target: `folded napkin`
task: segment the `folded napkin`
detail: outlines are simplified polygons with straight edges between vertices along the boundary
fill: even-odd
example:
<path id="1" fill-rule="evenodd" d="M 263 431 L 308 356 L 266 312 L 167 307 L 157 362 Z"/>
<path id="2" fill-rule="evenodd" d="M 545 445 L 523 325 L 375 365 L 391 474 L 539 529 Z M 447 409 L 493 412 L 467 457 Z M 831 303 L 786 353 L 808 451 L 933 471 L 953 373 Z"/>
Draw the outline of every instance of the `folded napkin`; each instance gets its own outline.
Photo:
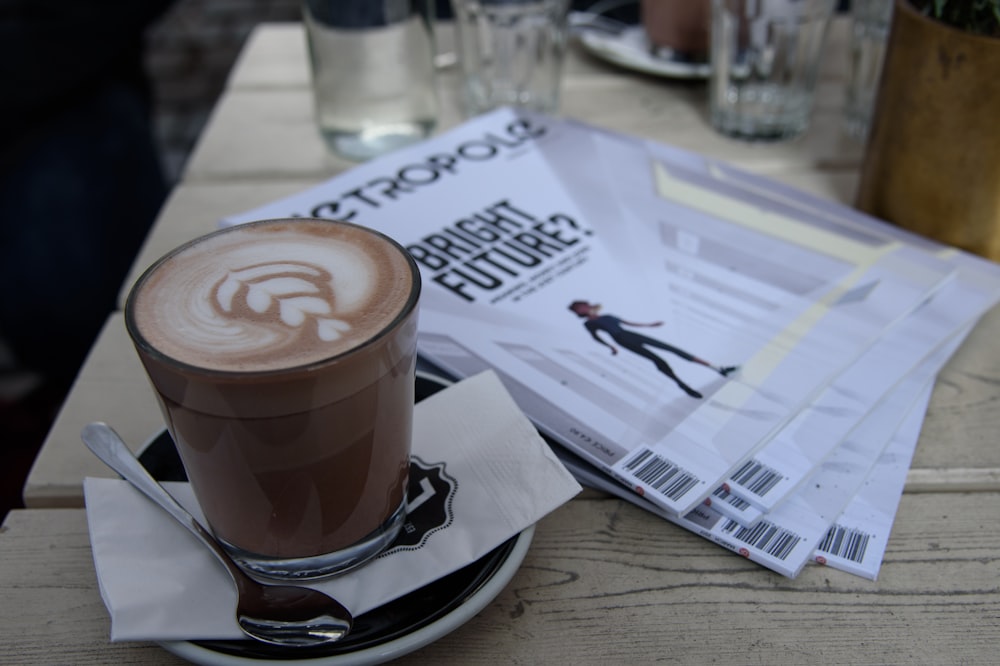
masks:
<path id="1" fill-rule="evenodd" d="M 414 419 L 413 460 L 441 483 L 425 483 L 419 501 L 426 502 L 429 495 L 448 495 L 437 499 L 448 515 L 433 529 L 424 529 L 403 547 L 393 548 L 363 567 L 343 575 L 308 584 L 337 598 L 357 616 L 432 582 L 480 558 L 574 496 L 581 489 L 511 399 L 493 372 L 489 371 L 456 384 L 416 405 Z M 101 594 L 112 618 L 111 641 L 243 638 L 234 618 L 235 589 L 225 570 L 202 544 L 124 480 L 87 478 L 84 485 L 90 535 Z M 188 483 L 164 483 L 171 494 L 200 520 L 204 519 Z"/>

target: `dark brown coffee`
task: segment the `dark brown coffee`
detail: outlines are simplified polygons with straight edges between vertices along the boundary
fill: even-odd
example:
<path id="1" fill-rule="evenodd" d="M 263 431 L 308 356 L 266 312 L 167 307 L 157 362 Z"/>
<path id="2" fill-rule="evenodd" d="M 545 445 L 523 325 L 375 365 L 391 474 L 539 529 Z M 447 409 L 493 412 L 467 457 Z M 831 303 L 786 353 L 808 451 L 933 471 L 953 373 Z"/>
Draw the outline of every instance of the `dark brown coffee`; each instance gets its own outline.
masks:
<path id="1" fill-rule="evenodd" d="M 374 554 L 393 538 L 402 522 L 410 451 L 419 274 L 405 250 L 384 236 L 353 224 L 296 219 L 253 223 L 220 231 L 185 245 L 156 263 L 135 285 L 126 305 L 126 324 L 157 393 L 165 417 L 206 518 L 217 535 L 247 568 L 275 576 L 313 576 L 345 569 Z"/>
<path id="2" fill-rule="evenodd" d="M 681 57 L 691 62 L 707 62 L 709 50 L 709 32 L 711 12 L 711 0 L 640 0 L 640 19 L 651 48 L 655 55 L 659 49 L 665 49 L 672 53 L 671 57 Z"/>

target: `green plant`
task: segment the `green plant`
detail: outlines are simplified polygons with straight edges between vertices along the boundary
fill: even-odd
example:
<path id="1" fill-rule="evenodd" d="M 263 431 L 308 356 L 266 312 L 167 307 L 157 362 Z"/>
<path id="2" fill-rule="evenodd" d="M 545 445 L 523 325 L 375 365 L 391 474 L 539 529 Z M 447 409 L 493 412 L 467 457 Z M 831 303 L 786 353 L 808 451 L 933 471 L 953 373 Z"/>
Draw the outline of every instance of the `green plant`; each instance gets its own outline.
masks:
<path id="1" fill-rule="evenodd" d="M 960 29 L 970 32 L 987 36 L 1000 37 L 1000 0 L 911 0 L 914 6 L 924 14 Z"/>

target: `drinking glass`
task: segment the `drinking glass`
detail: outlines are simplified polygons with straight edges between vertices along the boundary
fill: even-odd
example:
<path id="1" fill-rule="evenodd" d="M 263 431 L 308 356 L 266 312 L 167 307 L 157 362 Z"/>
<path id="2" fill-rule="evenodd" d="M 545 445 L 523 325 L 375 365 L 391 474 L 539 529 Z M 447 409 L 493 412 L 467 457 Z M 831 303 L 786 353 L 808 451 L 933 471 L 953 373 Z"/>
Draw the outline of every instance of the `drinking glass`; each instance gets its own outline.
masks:
<path id="1" fill-rule="evenodd" d="M 836 0 L 712 0 L 711 53 L 711 73 L 709 87 L 709 104 L 711 124 L 723 134 L 750 140 L 773 140 L 790 138 L 801 134 L 808 126 L 813 104 L 815 87 L 829 23 Z"/>
<path id="2" fill-rule="evenodd" d="M 452 0 L 456 23 L 458 52 L 462 75 L 462 94 L 467 114 L 471 116 L 502 106 L 510 105 L 552 114 L 558 109 L 560 81 L 567 41 L 567 23 L 569 0 Z"/>
<path id="3" fill-rule="evenodd" d="M 303 0 L 302 7 L 310 60 L 316 120 L 320 133 L 333 152 L 348 159 L 365 160 L 422 140 L 432 132 L 437 122 L 438 104 L 435 85 L 433 19 L 433 0 Z"/>

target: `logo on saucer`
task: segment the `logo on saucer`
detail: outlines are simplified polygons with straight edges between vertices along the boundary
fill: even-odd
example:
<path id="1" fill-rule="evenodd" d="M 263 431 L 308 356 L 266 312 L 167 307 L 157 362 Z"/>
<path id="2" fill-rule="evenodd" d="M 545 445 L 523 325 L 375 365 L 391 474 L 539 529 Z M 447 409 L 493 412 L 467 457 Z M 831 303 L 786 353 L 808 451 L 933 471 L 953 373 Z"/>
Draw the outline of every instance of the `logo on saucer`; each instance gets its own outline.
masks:
<path id="1" fill-rule="evenodd" d="M 449 526 L 453 520 L 452 502 L 458 485 L 457 480 L 447 474 L 444 463 L 428 464 L 413 455 L 410 467 L 407 506 L 407 518 L 397 539 L 378 557 L 382 557 L 397 551 L 419 549 L 424 545 L 431 534 Z"/>

